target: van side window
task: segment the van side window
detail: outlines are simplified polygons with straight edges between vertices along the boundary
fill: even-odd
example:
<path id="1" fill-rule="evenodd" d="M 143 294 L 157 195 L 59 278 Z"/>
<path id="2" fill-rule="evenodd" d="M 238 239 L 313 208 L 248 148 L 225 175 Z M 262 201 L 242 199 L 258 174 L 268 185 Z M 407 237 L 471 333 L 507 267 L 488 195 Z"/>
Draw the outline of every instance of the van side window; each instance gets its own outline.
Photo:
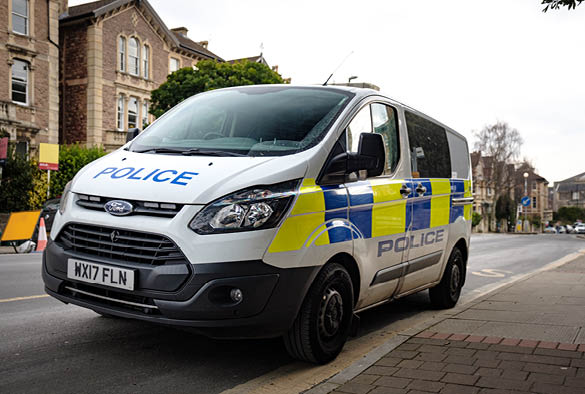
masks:
<path id="1" fill-rule="evenodd" d="M 372 125 L 370 111 L 370 107 L 371 106 L 367 105 L 358 112 L 351 122 L 348 127 L 348 151 L 353 152 L 357 152 L 361 133 L 372 133 Z"/>
<path id="2" fill-rule="evenodd" d="M 413 177 L 430 178 L 451 178 L 451 163 L 449 146 L 445 129 L 442 127 L 424 118 L 405 110 L 406 121 L 410 146 Z"/>
<path id="3" fill-rule="evenodd" d="M 382 135 L 386 146 L 386 161 L 384 174 L 387 175 L 392 173 L 396 168 L 399 158 L 399 142 L 396 110 L 389 106 L 378 103 L 371 104 L 373 131 Z"/>

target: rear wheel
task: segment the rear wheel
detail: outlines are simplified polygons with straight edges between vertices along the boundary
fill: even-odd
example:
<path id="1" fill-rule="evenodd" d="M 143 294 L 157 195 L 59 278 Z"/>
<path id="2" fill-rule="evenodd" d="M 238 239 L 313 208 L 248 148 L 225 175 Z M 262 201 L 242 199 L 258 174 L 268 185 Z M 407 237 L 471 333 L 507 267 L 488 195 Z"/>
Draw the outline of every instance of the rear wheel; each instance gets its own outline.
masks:
<path id="1" fill-rule="evenodd" d="M 430 299 L 433 306 L 439 309 L 447 309 L 455 306 L 460 296 L 463 283 L 464 263 L 463 256 L 459 248 L 454 248 L 450 256 L 442 278 L 440 283 L 429 290 Z"/>
<path id="2" fill-rule="evenodd" d="M 332 263 L 325 266 L 318 275 L 308 292 L 292 327 L 284 337 L 284 343 L 290 355 L 297 359 L 314 363 L 324 364 L 334 359 L 341 351 L 349 335 L 353 316 L 353 289 L 350 275 L 344 267 L 336 263 Z"/>

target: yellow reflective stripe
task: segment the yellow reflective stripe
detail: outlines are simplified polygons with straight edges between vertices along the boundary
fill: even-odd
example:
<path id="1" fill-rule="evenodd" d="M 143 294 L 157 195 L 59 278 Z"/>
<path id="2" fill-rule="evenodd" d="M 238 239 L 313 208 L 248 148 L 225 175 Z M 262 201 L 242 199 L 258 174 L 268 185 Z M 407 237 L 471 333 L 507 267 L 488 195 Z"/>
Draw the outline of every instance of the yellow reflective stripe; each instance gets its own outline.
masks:
<path id="1" fill-rule="evenodd" d="M 373 194 L 373 199 L 374 203 L 378 203 L 382 202 L 400 200 L 402 199 L 400 192 L 404 180 L 394 180 L 390 181 L 383 179 L 374 179 L 369 181 L 372 188 Z"/>
<path id="2" fill-rule="evenodd" d="M 450 179 L 430 179 L 432 189 L 431 206 L 430 228 L 447 225 L 449 224 L 450 214 L 450 202 L 451 184 Z"/>
<path id="3" fill-rule="evenodd" d="M 330 242 L 328 231 L 325 225 L 323 225 L 315 231 L 307 241 L 307 245 L 311 245 L 314 241 L 314 244 L 318 246 L 323 245 L 328 245 Z M 318 237 L 316 241 L 315 240 L 316 237 Z"/>
<path id="4" fill-rule="evenodd" d="M 302 183 L 302 187 L 309 186 L 316 186 L 316 182 L 314 178 L 305 178 Z"/>
<path id="5" fill-rule="evenodd" d="M 295 215 L 325 211 L 325 204 L 324 195 L 321 188 L 318 186 L 302 186 L 299 195 L 291 212 L 291 215 Z"/>
<path id="6" fill-rule="evenodd" d="M 465 180 L 464 183 L 464 191 L 465 189 L 464 197 L 472 197 L 471 181 L 469 180 Z M 467 220 L 471 220 L 472 216 L 472 209 L 473 205 L 469 204 L 464 206 L 464 218 Z"/>
<path id="7" fill-rule="evenodd" d="M 451 192 L 451 186 L 450 179 L 430 179 L 432 190 L 433 197 L 434 196 L 446 194 L 450 194 Z"/>
<path id="8" fill-rule="evenodd" d="M 373 205 L 372 212 L 372 237 L 376 237 L 402 233 L 405 233 L 406 209 L 406 200 L 402 200 L 400 201 Z"/>
<path id="9" fill-rule="evenodd" d="M 325 212 L 319 212 L 317 213 L 288 217 L 279 229 L 268 250 L 269 253 L 273 253 L 298 250 L 301 249 L 313 231 L 324 223 Z M 329 239 L 326 231 L 316 242 L 317 245 L 328 244 Z"/>

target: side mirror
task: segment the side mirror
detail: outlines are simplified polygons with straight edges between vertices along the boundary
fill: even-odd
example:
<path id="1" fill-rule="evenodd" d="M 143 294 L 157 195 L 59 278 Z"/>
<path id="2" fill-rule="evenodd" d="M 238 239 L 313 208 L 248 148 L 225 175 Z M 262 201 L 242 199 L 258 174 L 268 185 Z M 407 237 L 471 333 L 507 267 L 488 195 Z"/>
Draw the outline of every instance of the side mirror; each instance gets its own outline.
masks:
<path id="1" fill-rule="evenodd" d="M 357 153 L 352 153 L 344 152 L 335 156 L 329 161 L 321 175 L 319 184 L 325 184 L 329 185 L 338 184 L 346 182 L 346 175 L 366 169 L 368 177 L 373 177 L 382 174 L 384 170 L 385 158 L 385 151 L 383 138 L 380 134 L 372 133 L 361 133 Z"/>
<path id="2" fill-rule="evenodd" d="M 140 129 L 136 128 L 132 128 L 128 130 L 126 137 L 126 142 L 130 142 L 131 141 L 140 133 Z"/>

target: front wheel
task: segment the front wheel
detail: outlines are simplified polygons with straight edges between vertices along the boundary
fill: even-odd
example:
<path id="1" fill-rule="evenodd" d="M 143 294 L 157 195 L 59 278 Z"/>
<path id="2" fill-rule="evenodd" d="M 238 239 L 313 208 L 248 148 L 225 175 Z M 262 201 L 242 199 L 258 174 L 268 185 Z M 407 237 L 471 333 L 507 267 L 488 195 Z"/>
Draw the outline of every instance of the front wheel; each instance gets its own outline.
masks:
<path id="1" fill-rule="evenodd" d="M 429 289 L 429 293 L 431 302 L 434 307 L 440 309 L 447 309 L 455 306 L 460 296 L 464 280 L 463 274 L 464 260 L 460 249 L 454 248 L 450 256 L 442 278 L 440 283 L 434 287 Z"/>
<path id="2" fill-rule="evenodd" d="M 330 263 L 321 270 L 308 292 L 292 327 L 284 337 L 284 343 L 290 355 L 297 359 L 314 363 L 324 364 L 334 359 L 341 351 L 350 333 L 353 315 L 353 288 L 351 278 L 347 271 L 342 265 L 335 263 Z"/>

